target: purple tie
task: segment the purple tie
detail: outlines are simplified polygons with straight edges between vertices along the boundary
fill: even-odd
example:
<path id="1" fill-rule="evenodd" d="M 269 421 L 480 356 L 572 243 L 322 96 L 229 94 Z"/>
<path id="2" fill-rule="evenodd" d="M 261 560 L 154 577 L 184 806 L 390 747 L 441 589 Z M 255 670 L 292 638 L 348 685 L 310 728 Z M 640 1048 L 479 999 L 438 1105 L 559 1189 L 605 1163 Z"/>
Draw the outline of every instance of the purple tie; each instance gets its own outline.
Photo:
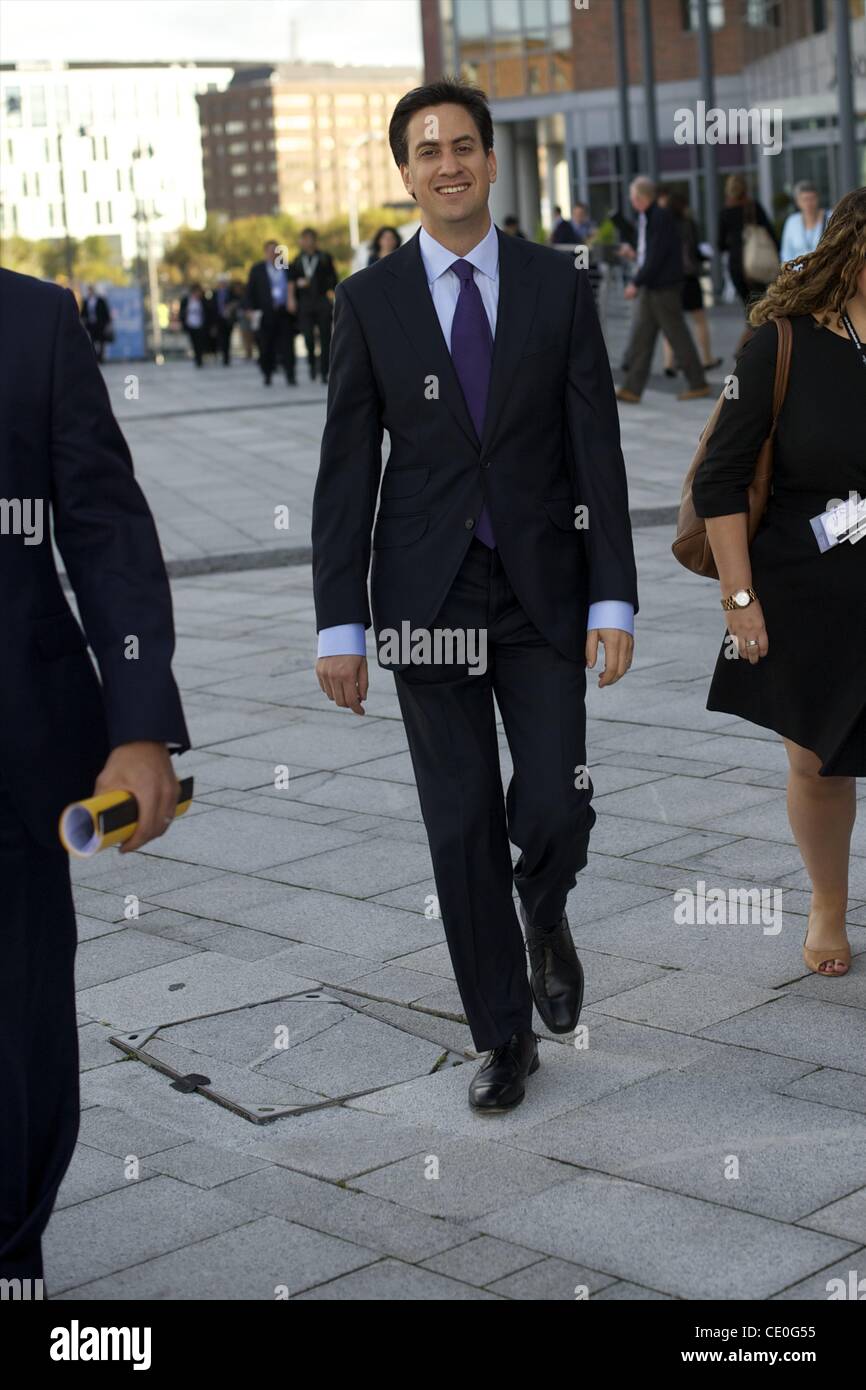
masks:
<path id="1" fill-rule="evenodd" d="M 465 260 L 459 258 L 449 267 L 460 279 L 460 292 L 452 323 L 451 336 L 451 356 L 471 418 L 480 442 L 483 433 L 491 371 L 493 340 L 488 319 L 481 296 L 473 276 L 473 266 Z M 485 502 L 475 528 L 475 536 L 492 550 L 496 545 L 490 515 Z"/>

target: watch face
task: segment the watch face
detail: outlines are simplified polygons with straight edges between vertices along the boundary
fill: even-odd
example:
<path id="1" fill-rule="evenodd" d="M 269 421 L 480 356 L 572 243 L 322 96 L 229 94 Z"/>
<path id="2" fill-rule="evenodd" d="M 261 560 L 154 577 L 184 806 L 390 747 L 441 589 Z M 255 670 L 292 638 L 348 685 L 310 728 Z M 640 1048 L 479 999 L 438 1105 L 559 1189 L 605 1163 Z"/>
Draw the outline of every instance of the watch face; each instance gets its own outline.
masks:
<path id="1" fill-rule="evenodd" d="M 743 590 L 740 590 L 734 596 L 734 601 L 738 607 L 744 607 L 748 606 L 750 602 L 750 598 L 747 592 Z"/>

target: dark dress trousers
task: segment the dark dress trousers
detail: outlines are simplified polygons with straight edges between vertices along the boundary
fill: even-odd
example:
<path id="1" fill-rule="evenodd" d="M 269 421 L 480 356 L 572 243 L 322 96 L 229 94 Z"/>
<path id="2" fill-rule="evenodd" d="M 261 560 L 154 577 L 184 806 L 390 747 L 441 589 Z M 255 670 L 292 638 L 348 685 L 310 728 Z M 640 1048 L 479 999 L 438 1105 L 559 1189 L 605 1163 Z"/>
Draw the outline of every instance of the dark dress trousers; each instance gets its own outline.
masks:
<path id="1" fill-rule="evenodd" d="M 317 251 L 317 263 L 312 276 L 307 278 L 302 256 L 298 256 L 289 266 L 289 278 L 295 282 L 298 306 L 298 324 L 305 341 L 311 377 L 321 376 L 323 381 L 327 381 L 329 371 L 333 305 L 327 294 L 334 291 L 338 282 L 332 257 L 327 252 Z M 302 279 L 309 279 L 309 283 L 302 287 L 296 283 Z"/>
<path id="2" fill-rule="evenodd" d="M 295 377 L 295 347 L 294 340 L 297 329 L 297 316 L 289 312 L 287 307 L 275 307 L 266 262 L 262 260 L 251 267 L 243 307 L 260 312 L 261 317 L 257 334 L 259 350 L 259 365 L 265 380 L 271 380 L 278 356 L 282 361 L 287 380 L 293 381 Z M 287 269 L 282 272 L 287 286 L 289 278 Z"/>
<path id="3" fill-rule="evenodd" d="M 0 269 L 0 496 L 7 505 L 0 534 L 0 624 L 3 634 L 3 678 L 0 682 L 0 871 L 4 901 L 0 924 L 0 1277 L 41 1277 L 41 1236 L 74 1147 L 78 1124 L 77 1046 L 73 970 L 76 937 L 67 856 L 58 844 L 58 816 L 67 802 L 89 795 L 110 748 L 140 739 L 162 741 L 181 751 L 190 745 L 171 669 L 174 637 L 168 582 L 150 510 L 134 478 L 129 451 L 112 413 L 106 389 L 70 291 Z M 54 537 L 77 600 L 83 631 L 64 596 L 52 553 L 49 507 Z M 42 529 L 11 524 L 19 514 L 32 520 L 42 508 Z M 138 660 L 126 660 L 131 635 L 138 637 Z M 95 653 L 99 678 L 87 652 Z"/>
<path id="4" fill-rule="evenodd" d="M 487 666 L 482 674 L 455 663 L 415 665 L 379 654 L 380 665 L 393 668 L 430 845 L 440 907 L 455 973 L 476 1047 L 492 1048 L 532 1022 L 522 936 L 513 904 L 509 838 L 522 850 L 513 877 L 533 924 L 554 925 L 586 856 L 592 822 L 591 784 L 585 776 L 584 649 L 589 603 L 617 598 L 637 606 L 636 582 L 618 420 L 609 365 L 587 275 L 557 251 L 499 233 L 499 296 L 489 392 L 481 438 L 476 432 L 431 298 L 416 236 L 383 260 L 340 283 L 337 292 L 328 410 L 313 510 L 313 564 L 317 627 L 373 622 L 379 643 L 387 629 L 476 629 L 487 637 Z M 503 799 L 493 697 L 499 705 L 515 772 Z M 494 550 L 475 539 L 475 527 L 486 502 L 496 540 Z M 384 429 L 391 445 L 377 516 Z M 588 507 L 588 530 L 575 529 L 576 506 Z M 366 590 L 372 548 L 371 602 Z"/>

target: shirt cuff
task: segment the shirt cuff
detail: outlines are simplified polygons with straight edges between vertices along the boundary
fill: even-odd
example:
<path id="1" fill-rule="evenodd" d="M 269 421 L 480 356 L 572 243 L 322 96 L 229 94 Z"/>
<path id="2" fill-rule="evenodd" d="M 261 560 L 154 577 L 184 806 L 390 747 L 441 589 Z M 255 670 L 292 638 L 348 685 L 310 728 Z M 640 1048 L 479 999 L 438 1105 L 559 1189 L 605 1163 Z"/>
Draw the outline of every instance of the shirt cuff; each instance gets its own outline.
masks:
<path id="1" fill-rule="evenodd" d="M 612 600 L 596 602 L 590 605 L 587 622 L 587 630 L 610 628 L 621 630 L 634 636 L 634 610 L 633 605 L 625 601 L 618 601 Z"/>
<path id="2" fill-rule="evenodd" d="M 318 635 L 318 657 L 324 657 L 342 655 L 351 655 L 366 656 L 365 628 L 362 623 L 349 623 L 321 629 Z"/>

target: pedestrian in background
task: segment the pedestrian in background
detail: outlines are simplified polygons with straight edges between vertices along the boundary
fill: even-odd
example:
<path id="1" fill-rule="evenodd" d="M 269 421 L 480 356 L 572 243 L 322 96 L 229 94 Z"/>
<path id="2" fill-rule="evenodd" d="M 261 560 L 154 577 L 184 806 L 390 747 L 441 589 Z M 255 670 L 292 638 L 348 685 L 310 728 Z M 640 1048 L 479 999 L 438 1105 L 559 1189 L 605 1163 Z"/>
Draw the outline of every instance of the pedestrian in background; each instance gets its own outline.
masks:
<path id="1" fill-rule="evenodd" d="M 673 217 L 682 240 L 684 277 L 682 289 L 682 305 L 684 313 L 690 316 L 704 369 L 713 369 L 721 364 L 721 358 L 713 358 L 709 324 L 704 305 L 703 291 L 700 280 L 705 264 L 700 249 L 700 237 L 697 225 L 682 194 L 672 190 L 665 192 L 664 203 L 660 192 L 658 201 L 667 208 Z M 676 376 L 677 367 L 672 347 L 665 337 L 664 342 L 665 374 L 670 377 Z"/>
<path id="2" fill-rule="evenodd" d="M 300 253 L 290 265 L 288 273 L 297 295 L 298 325 L 305 341 L 311 381 L 319 376 L 325 385 L 328 379 L 334 294 L 338 280 L 333 260 L 329 253 L 319 248 L 317 234 L 313 228 L 302 229 L 300 236 Z"/>
<path id="3" fill-rule="evenodd" d="M 401 244 L 399 233 L 394 226 L 385 225 L 379 228 L 369 244 L 368 266 L 374 264 L 383 257 L 397 249 Z"/>
<path id="4" fill-rule="evenodd" d="M 728 269 L 731 280 L 745 308 L 749 307 L 751 301 L 763 294 L 779 272 L 779 243 L 774 229 L 762 205 L 749 195 L 745 179 L 739 175 L 732 175 L 725 182 L 725 206 L 720 215 L 718 235 L 718 248 L 721 254 L 728 253 Z"/>
<path id="5" fill-rule="evenodd" d="M 626 355 L 628 367 L 624 384 L 616 394 L 621 403 L 638 404 L 648 379 L 658 334 L 662 332 L 671 344 L 689 383 L 689 389 L 678 396 L 681 401 L 707 396 L 709 391 L 695 346 L 686 323 L 682 305 L 684 273 L 681 235 L 670 212 L 658 204 L 656 183 L 641 175 L 633 181 L 630 190 L 632 205 L 638 214 L 638 242 L 636 251 L 626 246 L 621 249 L 636 264 L 636 274 L 624 292 L 626 299 L 637 299 L 637 310 Z"/>
<path id="6" fill-rule="evenodd" d="M 783 263 L 800 258 L 815 251 L 827 224 L 830 212 L 821 206 L 817 188 L 812 182 L 801 181 L 794 185 L 793 195 L 797 210 L 788 216 L 783 227 L 780 258 Z"/>
<path id="7" fill-rule="evenodd" d="M 258 315 L 257 337 L 259 349 L 259 363 L 265 385 L 270 387 L 278 355 L 282 362 L 288 385 L 296 385 L 294 338 L 297 326 L 297 303 L 295 287 L 280 253 L 282 249 L 275 240 L 268 240 L 264 245 L 264 258 L 251 267 L 244 300 L 245 307 Z"/>
<path id="8" fill-rule="evenodd" d="M 90 283 L 81 304 L 81 317 L 89 335 L 99 362 L 103 361 L 105 344 L 113 340 L 112 317 L 107 300 L 96 292 L 94 285 Z"/>
<path id="9" fill-rule="evenodd" d="M 231 282 L 228 275 L 224 273 L 218 276 L 218 283 L 212 299 L 216 351 L 222 356 L 223 365 L 229 367 L 231 360 L 231 338 L 237 317 L 240 301 L 240 295 L 235 284 Z"/>
<path id="10" fill-rule="evenodd" d="M 189 338 L 193 353 L 196 367 L 200 369 L 203 365 L 203 356 L 208 346 L 208 313 L 202 286 L 198 283 L 193 283 L 181 301 L 179 315 L 181 323 Z"/>

